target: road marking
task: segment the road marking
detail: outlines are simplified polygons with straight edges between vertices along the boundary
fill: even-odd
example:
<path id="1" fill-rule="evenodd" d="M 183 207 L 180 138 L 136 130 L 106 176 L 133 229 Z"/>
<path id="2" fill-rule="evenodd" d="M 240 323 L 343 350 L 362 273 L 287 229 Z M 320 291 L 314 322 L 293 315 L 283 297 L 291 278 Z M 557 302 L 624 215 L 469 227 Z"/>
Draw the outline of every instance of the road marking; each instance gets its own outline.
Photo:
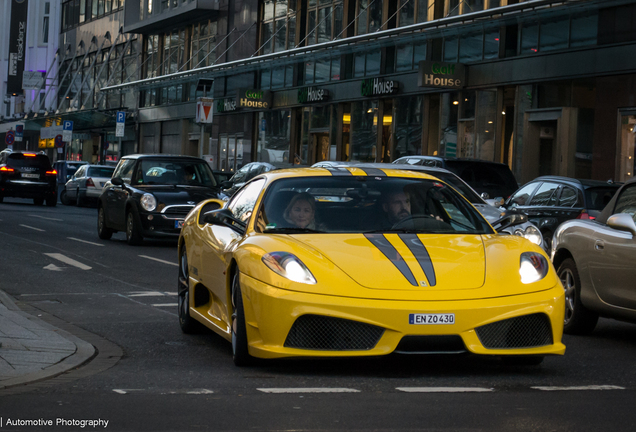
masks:
<path id="1" fill-rule="evenodd" d="M 171 296 L 175 296 L 179 293 L 175 292 L 165 292 L 165 295 Z"/>
<path id="2" fill-rule="evenodd" d="M 20 224 L 20 226 L 34 230 L 42 232 L 46 231 L 45 230 L 37 228 L 22 224 Z"/>
<path id="3" fill-rule="evenodd" d="M 62 268 L 55 265 L 56 264 L 51 263 L 50 265 L 43 267 L 43 269 L 55 271 L 62 271 Z"/>
<path id="4" fill-rule="evenodd" d="M 533 389 L 545 391 L 565 391 L 596 390 L 625 390 L 624 387 L 609 385 L 591 385 L 587 386 L 538 386 L 530 387 Z"/>
<path id="5" fill-rule="evenodd" d="M 485 388 L 463 387 L 400 387 L 395 389 L 402 392 L 417 393 L 452 393 L 475 392 L 491 392 L 495 390 L 492 388 Z"/>
<path id="6" fill-rule="evenodd" d="M 138 292 L 133 292 L 127 296 L 132 297 L 138 297 L 157 296 L 165 296 L 162 292 L 152 291 L 146 291 L 140 292 L 136 291 Z"/>
<path id="7" fill-rule="evenodd" d="M 115 392 L 119 394 L 126 394 L 130 392 L 134 392 L 143 391 L 143 389 L 113 389 L 113 392 Z"/>
<path id="8" fill-rule="evenodd" d="M 174 266 L 178 266 L 178 263 L 173 262 L 160 259 L 144 255 L 139 255 L 139 257 L 140 257 L 152 260 L 166 264 L 172 265 Z"/>
<path id="9" fill-rule="evenodd" d="M 266 393 L 274 393 L 278 394 L 291 393 L 355 393 L 360 392 L 359 390 L 346 388 L 257 388 L 257 390 Z"/>
<path id="10" fill-rule="evenodd" d="M 80 242 L 97 246 L 103 247 L 105 245 L 97 243 L 84 240 L 72 237 L 66 237 L 69 239 Z"/>
<path id="11" fill-rule="evenodd" d="M 46 253 L 43 255 L 46 255 L 54 259 L 56 259 L 67 264 L 74 266 L 83 270 L 89 270 L 93 268 L 70 258 L 62 254 L 56 253 Z"/>
<path id="12" fill-rule="evenodd" d="M 167 303 L 163 304 L 152 304 L 153 307 L 177 307 L 178 305 L 178 303 Z"/>
<path id="13" fill-rule="evenodd" d="M 44 219 L 46 220 L 57 221 L 63 221 L 62 219 L 52 218 L 45 217 L 37 215 L 34 215 L 32 214 L 28 216 Z"/>

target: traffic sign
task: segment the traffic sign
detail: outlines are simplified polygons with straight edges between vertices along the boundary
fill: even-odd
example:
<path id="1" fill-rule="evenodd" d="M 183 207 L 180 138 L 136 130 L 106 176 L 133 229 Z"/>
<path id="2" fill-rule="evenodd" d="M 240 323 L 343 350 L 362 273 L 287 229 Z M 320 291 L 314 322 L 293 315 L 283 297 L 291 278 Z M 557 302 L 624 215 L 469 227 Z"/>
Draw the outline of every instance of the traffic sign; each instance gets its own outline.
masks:
<path id="1" fill-rule="evenodd" d="M 213 123 L 213 108 L 214 98 L 197 98 L 197 104 L 196 123 Z"/>
<path id="2" fill-rule="evenodd" d="M 8 146 L 11 145 L 15 142 L 15 132 L 12 130 L 6 131 L 5 142 Z"/>
<path id="3" fill-rule="evenodd" d="M 63 123 L 63 130 L 66 131 L 72 131 L 73 129 L 73 121 L 67 120 L 66 119 Z"/>
<path id="4" fill-rule="evenodd" d="M 126 113 L 122 111 L 118 111 L 116 114 L 116 134 L 115 132 L 116 137 L 124 137 L 125 133 L 125 115 Z"/>
<path id="5" fill-rule="evenodd" d="M 16 127 L 15 136 L 15 140 L 16 142 L 20 142 L 23 141 L 24 125 L 20 124 L 17 124 Z"/>
<path id="6" fill-rule="evenodd" d="M 63 136 L 61 135 L 56 135 L 54 139 L 54 143 L 56 147 L 60 148 L 64 146 Z"/>

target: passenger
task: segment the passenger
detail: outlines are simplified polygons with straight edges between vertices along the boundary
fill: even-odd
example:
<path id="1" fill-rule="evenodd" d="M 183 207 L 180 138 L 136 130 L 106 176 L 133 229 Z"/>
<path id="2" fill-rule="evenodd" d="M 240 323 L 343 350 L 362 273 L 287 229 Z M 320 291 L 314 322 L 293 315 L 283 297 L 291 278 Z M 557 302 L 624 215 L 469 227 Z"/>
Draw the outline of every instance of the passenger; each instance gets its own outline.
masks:
<path id="1" fill-rule="evenodd" d="M 316 206 L 315 200 L 311 194 L 304 192 L 298 194 L 293 197 L 285 210 L 283 217 L 288 222 L 294 225 L 295 227 L 316 230 L 316 224 L 315 220 Z"/>
<path id="2" fill-rule="evenodd" d="M 193 182 L 194 181 L 195 173 L 194 167 L 190 165 L 186 165 L 184 169 L 183 183 L 185 184 L 189 184 Z"/>
<path id="3" fill-rule="evenodd" d="M 395 224 L 411 216 L 411 207 L 410 198 L 402 191 L 396 191 L 388 194 L 385 198 L 382 207 L 390 223 Z"/>

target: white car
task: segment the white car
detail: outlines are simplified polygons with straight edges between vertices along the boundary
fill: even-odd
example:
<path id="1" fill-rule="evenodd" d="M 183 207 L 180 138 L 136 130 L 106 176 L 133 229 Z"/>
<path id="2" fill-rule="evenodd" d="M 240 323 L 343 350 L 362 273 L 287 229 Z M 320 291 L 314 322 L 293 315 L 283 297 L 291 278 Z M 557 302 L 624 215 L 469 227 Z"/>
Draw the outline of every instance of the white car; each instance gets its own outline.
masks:
<path id="1" fill-rule="evenodd" d="M 63 204 L 68 205 L 75 202 L 79 207 L 90 201 L 97 201 L 102 192 L 103 185 L 110 180 L 114 171 L 115 167 L 100 165 L 82 165 L 66 183 L 65 188 L 59 198 Z"/>

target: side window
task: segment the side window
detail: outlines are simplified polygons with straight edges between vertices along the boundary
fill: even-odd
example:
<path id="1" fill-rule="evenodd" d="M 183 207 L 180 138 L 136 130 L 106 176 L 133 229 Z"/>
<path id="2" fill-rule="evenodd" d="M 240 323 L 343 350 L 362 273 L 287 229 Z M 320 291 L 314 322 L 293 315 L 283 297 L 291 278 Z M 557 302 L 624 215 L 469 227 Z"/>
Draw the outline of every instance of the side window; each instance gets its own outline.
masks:
<path id="1" fill-rule="evenodd" d="M 577 190 L 567 186 L 563 186 L 559 200 L 559 207 L 580 207 L 582 204 Z"/>
<path id="2" fill-rule="evenodd" d="M 534 206 L 554 206 L 556 203 L 556 193 L 559 185 L 555 183 L 544 182 L 539 188 L 533 197 L 529 205 Z"/>
<path id="3" fill-rule="evenodd" d="M 522 206 L 527 205 L 529 198 L 537 187 L 539 183 L 530 183 L 525 186 L 518 191 L 513 196 L 510 200 L 510 204 L 513 205 Z"/>
<path id="4" fill-rule="evenodd" d="M 259 179 L 249 184 L 238 193 L 228 204 L 227 208 L 232 212 L 235 217 L 244 222 L 247 222 L 251 216 L 255 205 L 265 183 L 265 179 Z"/>
<path id="5" fill-rule="evenodd" d="M 123 162 L 118 169 L 117 177 L 120 177 L 125 183 L 130 184 L 132 176 L 136 161 L 135 159 L 130 159 Z"/>
<path id="6" fill-rule="evenodd" d="M 613 214 L 621 213 L 625 213 L 630 215 L 636 222 L 636 185 L 630 186 L 632 187 L 625 188 L 617 200 L 615 209 Z"/>

